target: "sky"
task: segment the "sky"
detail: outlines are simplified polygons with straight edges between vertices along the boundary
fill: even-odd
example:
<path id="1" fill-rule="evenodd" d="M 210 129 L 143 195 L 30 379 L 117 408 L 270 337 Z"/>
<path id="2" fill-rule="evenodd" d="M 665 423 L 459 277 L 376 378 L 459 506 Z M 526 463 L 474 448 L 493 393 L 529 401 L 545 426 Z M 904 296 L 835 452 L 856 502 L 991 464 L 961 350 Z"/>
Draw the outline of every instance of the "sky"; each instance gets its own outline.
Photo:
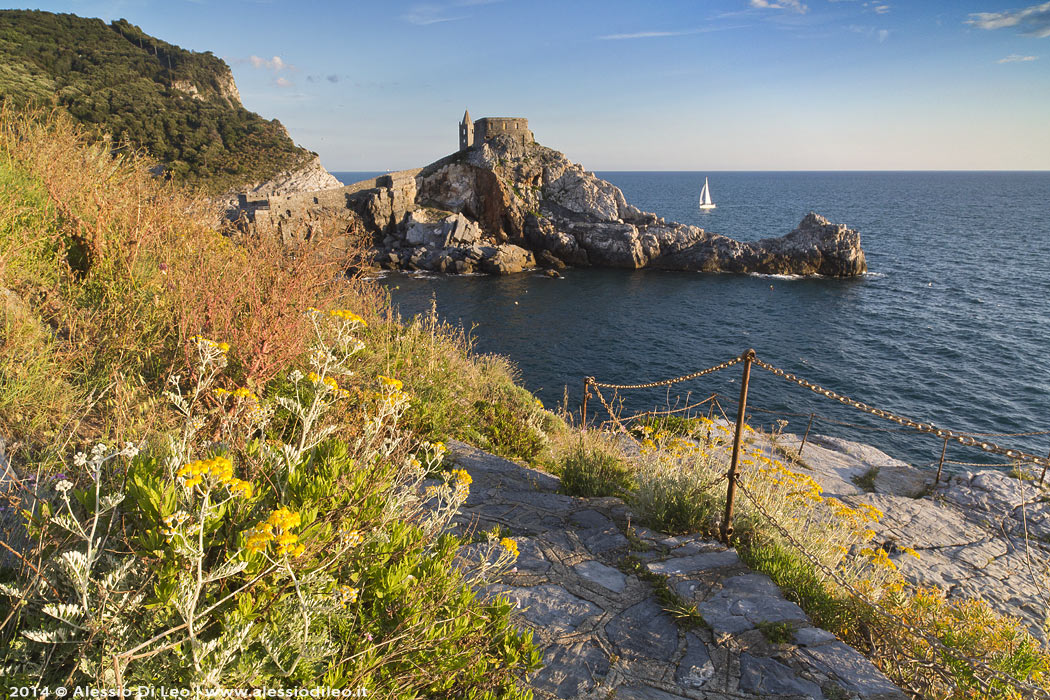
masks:
<path id="1" fill-rule="evenodd" d="M 383 171 L 421 166 L 457 149 L 461 116 L 526 116 L 538 142 L 562 151 L 591 170 L 1050 170 L 1050 3 L 1021 0 L 601 0 L 436 0 L 432 2 L 283 0 L 65 0 L 8 7 L 28 7 L 110 20 L 124 18 L 163 40 L 197 51 L 210 51 L 231 65 L 245 107 L 283 123 L 297 143 L 320 154 L 323 164 L 332 171 Z"/>

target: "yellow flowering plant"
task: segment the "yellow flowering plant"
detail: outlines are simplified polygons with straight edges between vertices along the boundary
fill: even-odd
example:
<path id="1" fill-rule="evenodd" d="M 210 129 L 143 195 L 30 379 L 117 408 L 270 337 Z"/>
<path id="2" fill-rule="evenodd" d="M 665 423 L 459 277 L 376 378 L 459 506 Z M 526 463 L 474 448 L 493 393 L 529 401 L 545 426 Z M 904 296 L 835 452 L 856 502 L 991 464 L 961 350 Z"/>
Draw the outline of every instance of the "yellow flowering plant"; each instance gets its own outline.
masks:
<path id="1" fill-rule="evenodd" d="M 516 544 L 491 540 L 487 566 L 467 572 L 454 564 L 462 543 L 447 532 L 472 483 L 467 471 L 446 472 L 444 503 L 436 510 L 424 492 L 425 467 L 438 469 L 446 448 L 433 442 L 409 452 L 415 439 L 397 425 L 411 398 L 393 382 L 387 385 L 398 399 L 372 404 L 350 438 L 325 416 L 337 399 L 329 381 L 357 344 L 345 333 L 363 324 L 339 315 L 317 314 L 318 324 L 333 323 L 332 333 L 320 334 L 312 359 L 318 383 L 302 375 L 266 392 L 214 391 L 227 355 L 217 343 L 200 343 L 200 363 L 189 388 L 176 376 L 168 397 L 184 420 L 166 441 L 126 464 L 119 479 L 98 478 L 96 516 L 79 505 L 85 498 L 62 483 L 59 494 L 78 494 L 57 521 L 94 543 L 93 530 L 128 538 L 105 552 L 89 547 L 86 561 L 72 550 L 58 559 L 48 577 L 61 584 L 55 592 L 25 583 L 0 586 L 0 600 L 10 595 L 35 599 L 25 632 L 5 658 L 20 660 L 7 670 L 57 682 L 99 682 L 116 687 L 158 680 L 194 689 L 272 682 L 370 688 L 376 695 L 433 693 L 435 677 L 460 689 L 483 688 L 492 697 L 523 698 L 519 677 L 540 663 L 530 638 L 510 625 L 511 606 L 505 601 L 478 601 L 473 593 L 516 557 Z M 257 405 L 272 421 L 222 420 L 242 404 Z M 127 448 L 83 458 L 88 465 L 135 456 Z M 450 633 L 441 627 L 448 618 L 465 620 Z M 64 578 L 56 573 L 65 562 L 78 566 Z M 107 489 L 123 481 L 127 491 L 108 494 Z M 80 623 L 98 619 L 91 632 Z"/>
<path id="2" fill-rule="evenodd" d="M 884 513 L 869 504 L 827 497 L 813 476 L 786 466 L 777 451 L 776 434 L 766 437 L 748 428 L 739 459 L 741 488 L 737 492 L 734 543 L 746 564 L 771 576 L 818 623 L 868 654 L 895 682 L 921 696 L 934 698 L 1023 697 L 1017 686 L 990 679 L 988 671 L 977 671 L 967 659 L 978 659 L 1008 677 L 1049 687 L 1050 657 L 1018 621 L 996 614 L 987 604 L 976 600 L 948 601 L 942 591 L 915 588 L 906 582 L 891 551 L 877 543 L 876 527 Z M 729 423 L 699 418 L 678 421 L 656 420 L 631 428 L 639 442 L 634 477 L 636 486 L 628 497 L 652 527 L 673 532 L 706 530 L 716 535 L 724 512 L 725 474 L 729 468 L 733 433 Z M 899 547 L 901 556 L 922 558 L 913 548 Z M 930 644 L 929 637 L 937 638 L 942 646 Z M 889 615 L 875 613 L 874 604 Z"/>

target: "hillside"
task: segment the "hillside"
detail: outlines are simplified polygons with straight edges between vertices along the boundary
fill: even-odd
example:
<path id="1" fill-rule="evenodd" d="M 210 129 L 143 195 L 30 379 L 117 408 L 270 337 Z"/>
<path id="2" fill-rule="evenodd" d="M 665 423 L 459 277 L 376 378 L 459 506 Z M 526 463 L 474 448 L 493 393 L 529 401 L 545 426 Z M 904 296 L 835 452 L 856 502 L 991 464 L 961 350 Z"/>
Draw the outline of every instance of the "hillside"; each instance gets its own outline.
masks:
<path id="1" fill-rule="evenodd" d="M 123 19 L 107 24 L 100 20 L 38 11 L 0 10 L 0 97 L 11 107 L 58 106 L 98 135 L 108 134 L 149 152 L 177 182 L 201 186 L 214 193 L 269 179 L 282 172 L 304 166 L 315 155 L 295 144 L 277 120 L 268 120 L 242 107 L 229 65 L 209 52 L 194 53 L 152 37 Z"/>

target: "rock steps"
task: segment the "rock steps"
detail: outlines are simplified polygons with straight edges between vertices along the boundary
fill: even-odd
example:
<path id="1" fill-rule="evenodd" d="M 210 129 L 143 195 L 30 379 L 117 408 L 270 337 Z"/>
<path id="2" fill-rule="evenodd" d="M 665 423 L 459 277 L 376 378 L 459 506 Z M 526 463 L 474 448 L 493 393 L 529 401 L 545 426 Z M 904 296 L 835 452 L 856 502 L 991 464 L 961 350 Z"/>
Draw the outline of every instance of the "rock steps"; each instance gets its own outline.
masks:
<path id="1" fill-rule="evenodd" d="M 632 515 L 619 498 L 579 499 L 557 494 L 557 478 L 509 462 L 461 443 L 450 444 L 453 460 L 473 477 L 472 490 L 457 519 L 457 527 L 466 534 L 499 525 L 518 542 L 520 554 L 515 567 L 485 592 L 505 596 L 519 605 L 522 621 L 534 630 L 536 642 L 543 651 L 544 668 L 529 679 L 537 698 L 604 698 L 658 700 L 713 698 L 825 698 L 898 699 L 906 696 L 862 656 L 829 633 L 814 627 L 800 608 L 784 598 L 771 580 L 746 568 L 732 550 L 698 537 L 668 538 L 643 528 L 634 528 L 634 545 L 625 535 Z M 679 598 L 695 604 L 707 626 L 677 625 L 647 579 L 659 575 Z M 761 628 L 779 624 L 790 634 L 790 641 L 772 643 Z M 648 571 L 641 576 L 627 565 L 629 556 Z M 469 562 L 473 549 L 468 544 L 461 555 Z"/>

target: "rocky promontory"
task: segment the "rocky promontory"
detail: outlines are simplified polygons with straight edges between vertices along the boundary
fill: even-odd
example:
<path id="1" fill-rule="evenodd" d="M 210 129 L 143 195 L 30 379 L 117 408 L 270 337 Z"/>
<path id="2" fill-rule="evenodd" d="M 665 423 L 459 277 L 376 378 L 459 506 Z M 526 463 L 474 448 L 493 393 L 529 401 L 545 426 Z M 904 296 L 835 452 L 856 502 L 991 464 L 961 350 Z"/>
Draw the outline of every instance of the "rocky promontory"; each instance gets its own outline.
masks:
<path id="1" fill-rule="evenodd" d="M 697 227 L 668 221 L 630 205 L 618 188 L 568 160 L 561 152 L 501 134 L 418 170 L 404 171 L 350 186 L 281 197 L 242 196 L 239 212 L 250 225 L 280 234 L 286 241 L 310 239 L 317 235 L 365 234 L 374 242 L 376 263 L 388 268 L 447 272 L 508 274 L 539 267 L 589 266 L 697 271 L 849 277 L 864 274 L 867 268 L 858 232 L 811 213 L 790 233 L 782 237 L 744 243 Z"/>

